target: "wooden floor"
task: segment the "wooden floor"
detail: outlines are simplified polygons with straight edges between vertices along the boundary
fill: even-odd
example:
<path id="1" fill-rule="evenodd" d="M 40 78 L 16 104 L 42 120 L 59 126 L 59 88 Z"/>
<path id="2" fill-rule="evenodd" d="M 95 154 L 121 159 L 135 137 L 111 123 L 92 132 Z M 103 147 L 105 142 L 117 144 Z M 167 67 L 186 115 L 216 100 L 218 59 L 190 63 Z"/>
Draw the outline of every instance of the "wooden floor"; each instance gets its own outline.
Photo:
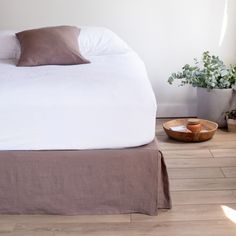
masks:
<path id="1" fill-rule="evenodd" d="M 131 236 L 135 235 L 140 236 L 144 235 L 153 236 L 236 236 L 236 134 L 229 133 L 219 130 L 213 140 L 203 143 L 189 144 L 179 143 L 168 139 L 162 130 L 161 126 L 162 120 L 157 120 L 157 137 L 159 141 L 160 147 L 164 154 L 169 173 L 171 186 L 171 191 L 173 203 L 173 209 L 169 211 L 163 211 L 156 217 L 152 217 L 138 214 L 126 215 L 102 216 L 79 216 L 75 217 L 53 216 L 0 216 L 0 235 L 13 236 L 76 236 L 80 235 L 103 236 Z"/>

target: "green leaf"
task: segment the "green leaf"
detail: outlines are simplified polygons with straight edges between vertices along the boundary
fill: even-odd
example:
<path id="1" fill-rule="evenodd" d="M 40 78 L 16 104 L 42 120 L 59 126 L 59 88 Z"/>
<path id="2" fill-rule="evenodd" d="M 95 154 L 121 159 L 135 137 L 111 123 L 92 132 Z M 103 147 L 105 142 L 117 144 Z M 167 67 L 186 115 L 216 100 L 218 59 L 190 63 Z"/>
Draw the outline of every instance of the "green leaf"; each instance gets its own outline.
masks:
<path id="1" fill-rule="evenodd" d="M 205 51 L 202 56 L 202 60 L 198 62 L 198 59 L 194 58 L 194 66 L 187 64 L 182 67 L 182 71 L 173 74 L 169 77 L 168 81 L 171 85 L 175 80 L 181 80 L 180 86 L 184 86 L 185 84 L 189 84 L 195 87 L 201 87 L 210 89 L 217 88 L 236 88 L 236 65 L 231 65 L 228 68 L 221 59 L 217 56 L 211 55 L 209 51 Z"/>

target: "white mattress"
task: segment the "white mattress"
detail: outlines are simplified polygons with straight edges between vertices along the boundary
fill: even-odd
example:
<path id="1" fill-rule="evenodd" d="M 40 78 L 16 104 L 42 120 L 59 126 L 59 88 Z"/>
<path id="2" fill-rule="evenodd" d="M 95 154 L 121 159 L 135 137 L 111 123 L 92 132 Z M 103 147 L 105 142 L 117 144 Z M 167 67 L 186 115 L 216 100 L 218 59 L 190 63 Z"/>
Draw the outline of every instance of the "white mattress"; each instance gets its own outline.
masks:
<path id="1" fill-rule="evenodd" d="M 125 54 L 90 57 L 91 64 L 71 66 L 49 66 L 21 68 L 15 66 L 15 62 L 11 60 L 0 60 L 0 150 L 37 150 L 60 149 L 95 149 L 132 147 L 147 144 L 154 139 L 155 131 L 156 101 L 143 63 L 133 51 Z"/>

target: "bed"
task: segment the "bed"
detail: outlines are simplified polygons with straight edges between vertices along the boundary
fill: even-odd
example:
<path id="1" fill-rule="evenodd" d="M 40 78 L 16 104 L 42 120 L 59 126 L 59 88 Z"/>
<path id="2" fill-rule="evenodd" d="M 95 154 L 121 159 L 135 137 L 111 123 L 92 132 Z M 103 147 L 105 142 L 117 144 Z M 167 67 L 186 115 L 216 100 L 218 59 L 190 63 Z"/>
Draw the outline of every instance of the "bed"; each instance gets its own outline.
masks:
<path id="1" fill-rule="evenodd" d="M 157 214 L 159 208 L 170 208 L 171 204 L 169 193 L 168 177 L 163 157 L 158 148 L 155 136 L 156 101 L 143 63 L 134 51 L 111 31 L 103 28 L 96 28 L 83 27 L 79 39 L 81 53 L 92 62 L 84 65 L 62 66 L 16 67 L 16 61 L 19 54 L 19 46 L 13 32 L 1 32 L 0 39 L 6 44 L 5 48 L 0 49 L 0 197 L 0 213 L 9 214 L 61 214 L 65 215 L 88 214 L 108 214 L 138 212 L 153 215 Z"/>

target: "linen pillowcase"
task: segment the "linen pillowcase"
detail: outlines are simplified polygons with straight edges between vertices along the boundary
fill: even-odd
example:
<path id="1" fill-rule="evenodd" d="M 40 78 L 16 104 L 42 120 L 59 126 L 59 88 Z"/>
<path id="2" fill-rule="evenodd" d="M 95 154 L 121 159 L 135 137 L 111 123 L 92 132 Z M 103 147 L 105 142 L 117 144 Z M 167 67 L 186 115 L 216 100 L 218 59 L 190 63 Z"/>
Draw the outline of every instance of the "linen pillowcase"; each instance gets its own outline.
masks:
<path id="1" fill-rule="evenodd" d="M 58 26 L 56 27 L 51 27 L 29 30 L 23 31 L 15 34 L 19 41 L 21 49 L 21 54 L 17 66 L 29 66 L 52 65 L 70 65 L 90 63 L 80 53 L 79 49 L 78 38 L 80 32 L 79 28 L 71 26 Z"/>
<path id="2" fill-rule="evenodd" d="M 85 57 L 92 56 L 114 55 L 120 54 L 124 54 L 133 50 L 118 36 L 115 33 L 108 29 L 103 27 L 81 27 L 80 26 L 81 30 L 79 38 L 80 51 Z"/>

